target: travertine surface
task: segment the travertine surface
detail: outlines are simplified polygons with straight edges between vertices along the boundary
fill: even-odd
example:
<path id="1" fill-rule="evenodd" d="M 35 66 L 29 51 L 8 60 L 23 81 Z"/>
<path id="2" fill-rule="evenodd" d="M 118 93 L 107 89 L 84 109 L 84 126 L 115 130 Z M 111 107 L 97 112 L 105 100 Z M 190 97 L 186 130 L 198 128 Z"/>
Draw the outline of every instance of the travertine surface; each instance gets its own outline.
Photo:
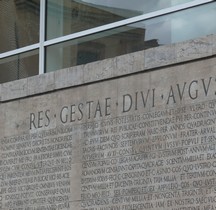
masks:
<path id="1" fill-rule="evenodd" d="M 5 101 L 10 100 L 15 98 L 19 98 L 26 97 L 28 95 L 28 91 L 27 89 L 28 85 L 27 83 L 27 79 L 20 79 L 22 80 L 17 80 L 15 81 L 2 84 L 1 83 L 0 89 L 1 87 L 1 101 Z"/>
<path id="2" fill-rule="evenodd" d="M 77 67 L 72 71 L 65 69 L 62 75 L 58 72 L 25 79 L 21 82 L 9 83 L 1 85 L 0 124 L 1 141 L 0 146 L 0 209 L 7 210 L 134 210 L 211 210 L 216 208 L 216 108 L 216 60 L 213 56 L 185 63 L 187 56 L 182 56 L 182 52 L 186 50 L 190 57 L 200 56 L 196 49 L 187 51 L 185 42 L 180 49 L 175 45 L 138 53 L 138 57 L 133 54 Z M 168 55 L 177 58 L 184 57 L 184 62 L 175 66 Z M 139 71 L 138 68 L 148 68 L 154 68 L 154 71 Z M 202 49 L 201 53 L 207 52 L 206 57 L 211 54 L 207 49 Z M 205 41 L 200 40 L 202 48 L 207 45 Z M 111 76 L 121 76 L 125 74 L 127 76 L 115 78 Z M 163 51 L 170 51 L 164 56 Z M 80 73 L 77 68 L 83 68 Z M 103 69 L 102 73 L 96 68 Z M 161 62 L 162 68 L 158 68 Z M 115 72 L 119 69 L 121 73 Z M 104 66 L 107 61 L 108 65 Z"/>

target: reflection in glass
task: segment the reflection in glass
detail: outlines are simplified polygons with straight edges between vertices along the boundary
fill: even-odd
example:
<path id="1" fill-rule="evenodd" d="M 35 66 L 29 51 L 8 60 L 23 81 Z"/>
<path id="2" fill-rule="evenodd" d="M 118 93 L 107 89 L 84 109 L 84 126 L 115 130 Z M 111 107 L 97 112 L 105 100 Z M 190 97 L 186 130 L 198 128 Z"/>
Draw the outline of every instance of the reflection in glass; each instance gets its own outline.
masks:
<path id="1" fill-rule="evenodd" d="M 132 1 L 120 0 L 62 0 L 47 0 L 47 25 L 46 38 L 50 39 L 80 31 L 92 28 L 124 19 L 147 13 L 169 7 L 175 5 L 189 2 L 194 0 L 134 0 Z"/>
<path id="2" fill-rule="evenodd" d="M 17 0 L 0 0 L 0 26 L 1 30 L 0 37 L 0 53 L 15 49 L 29 45 L 34 44 L 39 42 L 39 24 L 40 4 L 40 0 L 21 0 L 23 1 Z"/>
<path id="3" fill-rule="evenodd" d="M 194 1 L 195 0 L 172 0 L 171 2 L 172 6 L 173 6 L 186 3 Z"/>
<path id="4" fill-rule="evenodd" d="M 163 45 L 174 43 L 207 35 L 216 33 L 216 24 L 212 21 L 216 19 L 216 2 L 210 4 L 167 15 L 145 21 L 138 22 L 138 23 L 122 27 L 74 40 L 47 47 L 46 52 L 46 72 L 48 72 L 77 65 L 83 64 L 116 56 Z"/>
<path id="5" fill-rule="evenodd" d="M 0 60 L 0 83 L 2 83 L 28 77 L 36 75 L 39 73 L 39 58 L 38 54 L 39 52 L 38 50 L 34 50 L 27 53 L 20 54 L 3 59 Z"/>

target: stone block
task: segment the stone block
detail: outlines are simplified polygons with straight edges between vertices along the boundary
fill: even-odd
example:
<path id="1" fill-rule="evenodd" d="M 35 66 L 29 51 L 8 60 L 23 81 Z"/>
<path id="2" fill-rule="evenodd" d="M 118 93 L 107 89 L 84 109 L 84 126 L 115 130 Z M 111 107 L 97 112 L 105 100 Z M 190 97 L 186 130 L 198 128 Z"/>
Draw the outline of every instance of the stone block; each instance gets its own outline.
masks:
<path id="1" fill-rule="evenodd" d="M 147 69 L 159 67 L 168 65 L 172 64 L 176 62 L 175 45 L 165 45 L 167 46 L 162 46 L 154 48 L 149 49 L 145 51 L 145 69 Z"/>
<path id="2" fill-rule="evenodd" d="M 83 84 L 84 70 L 84 65 L 80 65 L 75 67 L 69 68 L 68 69 L 68 86 L 71 87 L 69 86 L 74 86 L 78 85 Z"/>
<path id="3" fill-rule="evenodd" d="M 58 70 L 54 73 L 55 77 L 55 89 L 59 89 L 64 88 L 68 86 L 68 68 L 64 69 Z"/>
<path id="4" fill-rule="evenodd" d="M 88 83 L 90 82 L 97 81 L 110 78 L 113 76 L 114 72 L 116 69 L 116 58 L 110 58 L 112 59 L 108 59 L 91 63 L 84 65 L 84 83 Z"/>
<path id="5" fill-rule="evenodd" d="M 132 53 L 116 57 L 116 69 L 114 72 L 114 76 L 119 76 L 128 74 L 133 73 L 144 70 L 144 51 L 140 51 L 138 52 Z"/>
<path id="6" fill-rule="evenodd" d="M 28 95 L 31 95 L 38 94 L 51 91 L 55 89 L 55 76 L 54 72 L 50 72 L 52 73 L 42 74 L 37 76 L 29 77 L 28 80 Z"/>
<path id="7" fill-rule="evenodd" d="M 213 49 L 212 48 L 213 52 L 214 56 L 216 53 L 216 35 L 212 35 L 212 47 Z"/>
<path id="8" fill-rule="evenodd" d="M 193 40 L 187 41 L 180 43 L 176 44 L 176 50 L 177 62 L 182 62 L 200 58 L 210 56 L 212 55 L 212 44 L 211 37 L 209 36 L 205 36 L 207 37 L 200 38 Z"/>
<path id="9" fill-rule="evenodd" d="M 4 101 L 11 100 L 19 98 L 26 97 L 27 95 L 27 79 L 20 79 L 22 80 L 18 80 L 6 83 L 1 84 L 1 100 Z"/>
<path id="10" fill-rule="evenodd" d="M 61 70 L 56 71 L 55 74 L 55 88 L 58 89 L 65 88 L 78 85 L 83 83 L 83 65 L 81 65 L 79 66 L 73 67 Z"/>

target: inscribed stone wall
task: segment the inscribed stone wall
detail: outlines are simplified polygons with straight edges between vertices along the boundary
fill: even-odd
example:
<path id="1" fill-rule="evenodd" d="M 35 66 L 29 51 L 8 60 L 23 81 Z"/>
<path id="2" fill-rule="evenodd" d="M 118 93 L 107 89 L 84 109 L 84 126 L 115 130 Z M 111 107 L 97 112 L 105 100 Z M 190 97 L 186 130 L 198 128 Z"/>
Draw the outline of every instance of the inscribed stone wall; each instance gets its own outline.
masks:
<path id="1" fill-rule="evenodd" d="M 147 72 L 142 72 L 137 74 L 51 92 L 1 103 L 0 107 L 0 131 L 1 135 L 0 154 L 0 209 L 7 210 L 131 210 L 151 209 L 159 210 L 209 210 L 216 209 L 216 91 L 216 60 L 212 58 Z"/>

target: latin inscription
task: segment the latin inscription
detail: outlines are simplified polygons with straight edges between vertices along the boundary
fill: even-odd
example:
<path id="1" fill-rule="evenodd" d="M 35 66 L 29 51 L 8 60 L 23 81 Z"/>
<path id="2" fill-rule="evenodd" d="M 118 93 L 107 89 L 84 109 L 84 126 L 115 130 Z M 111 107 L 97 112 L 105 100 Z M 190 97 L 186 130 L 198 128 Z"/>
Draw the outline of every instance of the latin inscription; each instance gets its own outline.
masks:
<path id="1" fill-rule="evenodd" d="M 69 199 L 71 190 L 70 187 L 70 175 L 71 165 L 73 161 L 72 148 L 75 147 L 73 143 L 73 138 L 71 134 L 71 128 L 59 128 L 43 132 L 7 138 L 2 139 L 1 156 L 0 164 L 1 172 L 0 183 L 1 187 L 2 201 L 4 201 L 4 205 L 2 209 L 23 209 L 28 210 L 35 209 L 35 206 L 41 206 L 36 209 L 62 209 L 69 206 Z"/>
<path id="2" fill-rule="evenodd" d="M 214 77 L 208 77 L 170 85 L 162 90 L 156 88 L 139 89 L 128 91 L 122 91 L 117 98 L 108 95 L 91 100 L 71 102 L 66 104 L 62 103 L 55 110 L 52 106 L 29 112 L 28 120 L 28 132 L 16 136 L 12 135 L 1 139 L 0 166 L 0 209 L 17 210 L 62 210 L 76 209 L 75 203 L 79 201 L 81 210 L 135 210 L 150 209 L 159 210 L 163 209 L 170 210 L 216 210 L 216 99 L 214 99 L 216 86 Z M 58 126 L 53 127 L 54 121 Z"/>
<path id="3" fill-rule="evenodd" d="M 216 145 L 215 126 L 216 120 L 215 101 L 209 101 L 177 108 L 150 112 L 107 120 L 98 125 L 98 130 L 104 128 L 99 132 L 90 130 L 84 133 L 85 139 L 84 138 L 83 153 L 82 176 L 81 182 L 82 184 L 82 205 L 83 209 L 89 209 L 100 210 L 108 208 L 113 209 L 196 209 L 202 210 L 205 209 L 215 209 L 215 202 L 216 196 L 215 187 L 216 181 L 215 177 L 216 173 Z"/>
<path id="4" fill-rule="evenodd" d="M 92 120 L 96 118 L 106 118 L 113 115 L 114 104 L 117 106 L 121 104 L 120 111 L 124 114 L 128 114 L 135 111 L 145 111 L 149 108 L 154 108 L 161 104 L 161 100 L 165 105 L 176 104 L 181 103 L 185 98 L 189 98 L 192 101 L 197 100 L 200 98 L 206 97 L 210 94 L 215 95 L 216 91 L 216 78 L 214 81 L 212 77 L 206 78 L 208 79 L 193 80 L 189 82 L 185 82 L 181 84 L 172 85 L 166 89 L 164 93 L 159 90 L 155 88 L 151 89 L 137 91 L 133 93 L 127 93 L 119 96 L 117 103 L 113 103 L 112 97 L 108 97 L 101 100 L 91 100 L 74 104 L 65 105 L 59 109 L 57 114 L 56 112 L 54 116 L 55 119 L 57 115 L 59 121 L 63 124 L 65 124 L 88 120 Z M 30 129 L 37 129 L 47 127 L 49 126 L 52 119 L 51 110 L 41 110 L 36 113 L 30 113 L 30 119 L 29 124 Z"/>

